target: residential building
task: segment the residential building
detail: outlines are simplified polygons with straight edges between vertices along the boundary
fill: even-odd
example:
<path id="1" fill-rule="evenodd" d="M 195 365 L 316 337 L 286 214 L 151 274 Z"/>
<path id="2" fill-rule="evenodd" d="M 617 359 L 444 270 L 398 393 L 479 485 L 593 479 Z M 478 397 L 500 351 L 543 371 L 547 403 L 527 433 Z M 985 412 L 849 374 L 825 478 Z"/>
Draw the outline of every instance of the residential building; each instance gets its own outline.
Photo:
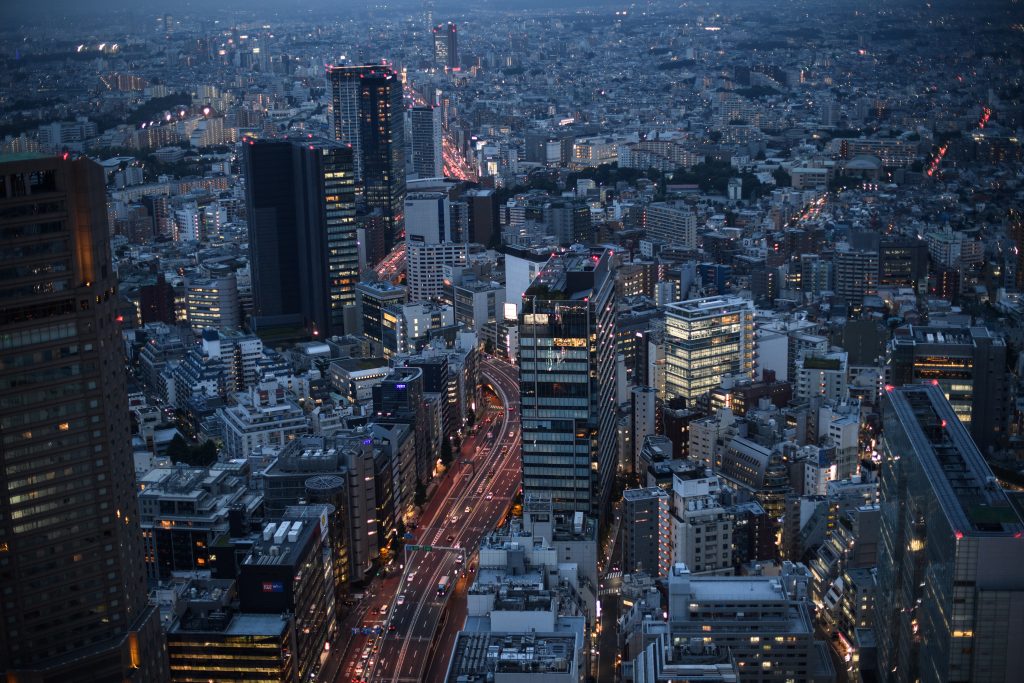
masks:
<path id="1" fill-rule="evenodd" d="M 658 487 L 627 489 L 623 492 L 622 519 L 624 538 L 624 564 L 623 571 L 629 573 L 639 571 L 645 572 L 649 575 L 662 577 L 667 576 L 672 560 L 670 513 L 670 494 Z"/>

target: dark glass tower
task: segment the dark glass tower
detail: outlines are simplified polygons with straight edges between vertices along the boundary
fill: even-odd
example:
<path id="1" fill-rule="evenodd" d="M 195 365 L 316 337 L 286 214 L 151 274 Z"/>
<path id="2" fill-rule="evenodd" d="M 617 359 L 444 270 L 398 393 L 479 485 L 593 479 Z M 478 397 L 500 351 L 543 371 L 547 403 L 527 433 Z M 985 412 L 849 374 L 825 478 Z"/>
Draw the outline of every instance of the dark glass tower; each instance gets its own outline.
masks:
<path id="1" fill-rule="evenodd" d="M 347 145 L 322 140 L 249 141 L 244 152 L 254 303 L 255 328 L 296 326 L 305 328 L 312 335 L 325 336 L 346 333 L 344 318 L 349 307 L 354 316 L 355 290 L 359 269 L 352 148 Z"/>
<path id="2" fill-rule="evenodd" d="M 615 323 L 614 278 L 610 271 L 611 251 L 599 249 L 568 252 L 552 259 L 525 292 L 519 324 L 519 363 L 521 404 L 523 495 L 538 494 L 551 500 L 554 512 L 581 512 L 598 518 L 607 510 L 617 462 L 615 383 Z"/>
<path id="3" fill-rule="evenodd" d="M 405 163 L 405 121 L 402 83 L 395 72 L 387 66 L 378 65 L 334 66 L 327 68 L 332 87 L 335 139 L 352 146 L 356 156 L 355 167 L 360 190 L 369 210 L 379 209 L 386 223 L 385 246 L 388 251 L 404 233 L 404 206 L 406 190 Z"/>
<path id="4" fill-rule="evenodd" d="M 434 57 L 436 65 L 450 70 L 460 67 L 457 42 L 457 26 L 452 22 L 436 25 L 433 30 L 434 44 Z"/>
<path id="5" fill-rule="evenodd" d="M 116 308 L 116 279 L 111 268 L 103 170 L 92 161 L 50 157 L 0 157 L 0 356 L 0 674 L 13 681 L 162 681 L 167 679 L 166 658 L 157 610 L 149 604 L 135 491 L 124 361 Z"/>

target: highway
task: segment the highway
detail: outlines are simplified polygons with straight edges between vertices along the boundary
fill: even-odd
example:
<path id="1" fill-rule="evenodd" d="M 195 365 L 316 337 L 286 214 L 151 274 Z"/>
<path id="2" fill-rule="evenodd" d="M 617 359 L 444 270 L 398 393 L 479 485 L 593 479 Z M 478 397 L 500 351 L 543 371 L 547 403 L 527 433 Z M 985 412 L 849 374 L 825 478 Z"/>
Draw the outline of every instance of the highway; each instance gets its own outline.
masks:
<path id="1" fill-rule="evenodd" d="M 377 278 L 380 280 L 395 283 L 399 281 L 406 268 L 406 246 L 404 241 L 396 245 L 373 269 Z"/>
<path id="2" fill-rule="evenodd" d="M 446 607 L 456 592 L 462 595 L 475 567 L 475 554 L 481 537 L 505 518 L 521 482 L 518 389 L 518 373 L 515 368 L 497 359 L 486 357 L 480 363 L 481 381 L 493 388 L 505 410 L 487 412 L 481 422 L 476 439 L 468 439 L 459 462 L 455 462 L 425 508 L 409 545 L 419 548 L 430 546 L 430 550 L 408 550 L 401 578 L 395 582 L 385 582 L 381 595 L 387 610 L 380 624 L 381 636 L 354 639 L 337 680 L 403 683 L 422 680 L 435 655 L 447 663 L 455 633 L 462 625 L 454 620 L 444 620 Z M 437 590 L 443 576 L 452 583 L 443 596 Z M 438 639 L 438 626 L 445 624 Z M 439 660 L 437 669 L 445 670 Z"/>

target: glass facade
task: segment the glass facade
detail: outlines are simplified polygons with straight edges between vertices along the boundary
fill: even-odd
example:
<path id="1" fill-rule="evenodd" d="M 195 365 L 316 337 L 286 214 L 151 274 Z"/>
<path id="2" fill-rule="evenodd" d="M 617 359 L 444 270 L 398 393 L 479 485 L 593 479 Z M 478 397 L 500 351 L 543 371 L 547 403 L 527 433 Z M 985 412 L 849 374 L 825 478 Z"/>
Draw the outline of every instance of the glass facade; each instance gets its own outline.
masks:
<path id="1" fill-rule="evenodd" d="M 53 157 L 0 163 L 0 229 L 5 239 L 0 261 L 0 508 L 0 668 L 17 679 L 22 671 L 66 681 L 92 675 L 97 680 L 166 680 L 166 666 L 159 644 L 159 621 L 148 601 L 142 542 L 136 508 L 124 361 L 116 308 L 116 282 L 110 264 L 103 170 L 94 162 Z"/>
<path id="2" fill-rule="evenodd" d="M 666 311 L 665 343 L 666 351 L 666 398 L 684 397 L 689 402 L 719 386 L 722 376 L 740 374 L 752 378 L 754 370 L 754 311 L 752 302 L 737 297 L 712 297 L 681 302 L 669 305 Z"/>
<path id="3" fill-rule="evenodd" d="M 1024 635 L 1024 579 L 1018 572 L 1024 557 L 1024 545 L 1020 538 L 1024 525 L 938 386 L 922 385 L 888 389 L 883 408 L 883 457 L 880 480 L 881 515 L 876 623 L 880 670 L 888 681 L 1012 681 L 1023 661 L 1009 645 Z"/>

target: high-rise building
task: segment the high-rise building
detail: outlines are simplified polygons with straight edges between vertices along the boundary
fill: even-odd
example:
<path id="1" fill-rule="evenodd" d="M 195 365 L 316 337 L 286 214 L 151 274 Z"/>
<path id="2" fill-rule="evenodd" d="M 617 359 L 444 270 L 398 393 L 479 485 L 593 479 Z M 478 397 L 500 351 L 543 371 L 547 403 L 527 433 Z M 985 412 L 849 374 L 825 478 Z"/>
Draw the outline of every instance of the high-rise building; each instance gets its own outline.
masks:
<path id="1" fill-rule="evenodd" d="M 196 331 L 208 328 L 214 328 L 220 330 L 237 330 L 241 325 L 241 308 L 239 302 L 237 284 L 233 274 L 224 277 L 212 278 L 191 278 L 186 280 L 186 311 L 189 324 Z"/>
<path id="2" fill-rule="evenodd" d="M 3 303 L 0 318 L 0 433 L 0 587 L 0 674 L 10 681 L 165 681 L 168 676 L 158 612 L 149 602 L 135 490 L 123 348 L 117 317 L 116 279 L 110 261 L 104 175 L 100 166 L 88 160 L 21 156 L 0 161 L 0 225 Z"/>
<path id="3" fill-rule="evenodd" d="M 421 178 L 435 178 L 443 176 L 442 124 L 440 108 L 433 106 L 413 107 L 410 111 L 412 164 L 413 171 Z"/>
<path id="4" fill-rule="evenodd" d="M 573 250 L 551 260 L 526 291 L 519 319 L 523 492 L 550 498 L 554 512 L 582 512 L 596 517 L 606 512 L 617 461 L 614 330 L 615 326 L 614 284 L 610 250 Z"/>
<path id="5" fill-rule="evenodd" d="M 665 346 L 666 350 L 666 396 L 670 398 L 683 397 L 689 403 L 718 386 L 724 375 L 740 375 L 753 379 L 754 363 L 754 309 L 752 301 L 732 296 L 720 296 L 683 301 L 666 306 Z"/>
<path id="6" fill-rule="evenodd" d="M 355 304 L 355 286 L 358 281 L 359 269 L 352 148 L 344 144 L 312 139 L 254 141 L 243 144 L 255 321 L 256 327 L 299 326 L 316 335 L 344 334 L 346 311 Z"/>
<path id="7" fill-rule="evenodd" d="M 368 209 L 380 209 L 386 225 L 385 249 L 389 250 L 404 231 L 404 204 L 406 188 L 405 167 L 405 117 L 402 82 L 390 67 L 380 65 L 330 66 L 327 71 L 332 87 L 335 140 L 353 146 L 356 176 Z"/>
<path id="8" fill-rule="evenodd" d="M 384 309 L 394 305 L 400 306 L 406 302 L 406 287 L 385 282 L 365 282 L 358 284 L 356 288 L 357 312 L 360 324 L 359 330 L 364 336 L 377 345 L 374 349 L 374 353 L 380 353 L 382 347 L 396 348 L 398 344 L 394 338 L 395 330 L 390 328 L 391 339 L 387 338 L 389 330 L 384 328 Z"/>
<path id="9" fill-rule="evenodd" d="M 637 489 L 628 489 L 623 492 L 624 568 L 627 573 L 641 570 L 652 576 L 662 577 L 667 576 L 672 563 L 670 512 L 670 494 L 657 486 Z"/>
<path id="10" fill-rule="evenodd" d="M 1006 437 L 1008 426 L 1009 385 L 1006 372 L 1007 346 L 1002 336 L 983 327 L 911 326 L 896 329 L 887 352 L 887 365 L 891 369 L 890 380 L 896 386 L 920 383 L 934 383 L 940 387 L 962 423 L 968 427 L 975 442 L 984 453 L 992 446 L 998 446 Z"/>
<path id="11" fill-rule="evenodd" d="M 437 66 L 450 70 L 460 67 L 457 42 L 457 26 L 452 22 L 437 25 L 433 28 L 434 44 L 434 61 Z"/>
<path id="12" fill-rule="evenodd" d="M 647 236 L 663 240 L 668 243 L 678 245 L 686 249 L 697 249 L 697 225 L 696 216 L 688 206 L 677 206 L 667 203 L 659 202 L 650 204 L 644 208 L 643 217 L 643 224 Z"/>
<path id="13" fill-rule="evenodd" d="M 1024 562 L 1024 523 L 938 386 L 920 385 L 890 388 L 883 399 L 882 465 L 880 478 L 881 520 L 875 624 L 880 676 L 886 681 L 1018 681 L 1024 657 L 1017 645 L 1024 633 L 1024 577 L 1019 570 Z"/>

